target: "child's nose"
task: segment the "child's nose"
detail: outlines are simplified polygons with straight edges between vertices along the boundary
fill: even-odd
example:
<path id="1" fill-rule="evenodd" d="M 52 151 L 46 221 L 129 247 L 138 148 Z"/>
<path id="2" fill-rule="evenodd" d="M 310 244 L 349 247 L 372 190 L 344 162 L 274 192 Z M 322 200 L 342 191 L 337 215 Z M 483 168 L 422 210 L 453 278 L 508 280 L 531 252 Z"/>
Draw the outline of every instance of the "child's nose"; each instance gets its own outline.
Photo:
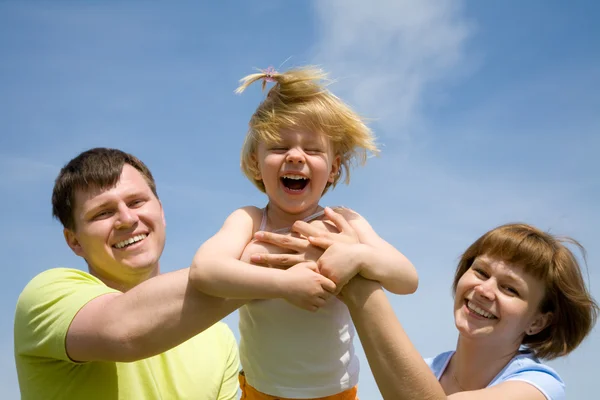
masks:
<path id="1" fill-rule="evenodd" d="M 290 163 L 303 163 L 304 161 L 304 156 L 302 151 L 296 148 L 293 148 L 289 150 L 287 154 L 286 161 Z"/>

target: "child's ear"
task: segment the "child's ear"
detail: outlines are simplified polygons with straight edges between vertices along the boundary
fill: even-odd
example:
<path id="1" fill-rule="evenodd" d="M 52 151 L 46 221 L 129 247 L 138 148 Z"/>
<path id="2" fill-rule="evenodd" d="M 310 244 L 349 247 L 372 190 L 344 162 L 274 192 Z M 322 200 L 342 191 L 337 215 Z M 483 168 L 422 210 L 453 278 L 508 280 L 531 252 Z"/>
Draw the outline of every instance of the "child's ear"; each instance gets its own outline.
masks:
<path id="1" fill-rule="evenodd" d="M 250 162 L 255 172 L 254 177 L 255 180 L 260 181 L 262 180 L 262 176 L 259 165 L 258 160 L 256 153 L 253 153 L 250 157 Z"/>
<path id="2" fill-rule="evenodd" d="M 338 175 L 339 175 L 341 166 L 341 156 L 337 155 L 339 156 L 336 156 L 332 163 L 331 169 L 328 180 L 329 183 L 333 183 Z"/>

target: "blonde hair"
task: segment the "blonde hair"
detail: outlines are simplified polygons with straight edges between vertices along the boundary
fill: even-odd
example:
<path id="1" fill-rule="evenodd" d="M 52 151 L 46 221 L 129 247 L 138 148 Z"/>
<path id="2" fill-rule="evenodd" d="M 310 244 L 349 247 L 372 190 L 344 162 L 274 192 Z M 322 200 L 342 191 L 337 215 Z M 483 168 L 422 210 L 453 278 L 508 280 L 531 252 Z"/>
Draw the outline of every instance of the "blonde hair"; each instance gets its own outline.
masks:
<path id="1" fill-rule="evenodd" d="M 327 89 L 327 75 L 320 69 L 313 67 L 303 67 L 280 73 L 270 70 L 249 75 L 242 79 L 235 93 L 241 93 L 254 82 L 262 80 L 263 91 L 268 80 L 275 83 L 250 119 L 248 130 L 241 153 L 241 168 L 244 173 L 261 191 L 265 191 L 263 181 L 255 179 L 259 172 L 255 156 L 258 143 L 277 143 L 280 139 L 280 131 L 288 129 L 305 129 L 323 134 L 330 140 L 335 155 L 341 158 L 340 170 L 332 183 L 328 183 L 323 193 L 331 186 L 335 186 L 344 175 L 344 182 L 348 185 L 350 178 L 350 167 L 352 163 L 365 164 L 369 152 L 377 156 L 379 151 L 373 133 L 352 109 Z"/>
<path id="2" fill-rule="evenodd" d="M 471 266 L 476 258 L 484 255 L 522 267 L 525 271 L 543 282 L 546 290 L 545 296 L 540 305 L 540 312 L 552 312 L 550 325 L 537 334 L 525 336 L 522 344 L 540 358 L 551 359 L 566 355 L 575 349 L 589 333 L 595 324 L 598 312 L 598 307 L 585 285 L 578 262 L 574 255 L 564 244 L 569 243 L 579 248 L 585 259 L 585 250 L 578 242 L 571 238 L 559 238 L 527 224 L 508 224 L 496 228 L 486 233 L 471 245 L 461 257 L 454 277 L 453 290 L 455 292 L 460 278 Z"/>

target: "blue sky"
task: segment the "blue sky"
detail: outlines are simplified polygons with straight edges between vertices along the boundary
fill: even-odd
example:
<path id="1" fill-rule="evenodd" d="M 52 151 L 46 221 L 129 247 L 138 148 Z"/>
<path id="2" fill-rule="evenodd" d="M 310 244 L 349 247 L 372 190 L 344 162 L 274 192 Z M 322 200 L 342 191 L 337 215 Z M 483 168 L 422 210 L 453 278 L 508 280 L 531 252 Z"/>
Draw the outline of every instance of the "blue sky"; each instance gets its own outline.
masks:
<path id="1" fill-rule="evenodd" d="M 168 222 L 168 242 L 161 265 L 164 272 L 188 266 L 197 247 L 213 234 L 231 211 L 246 204 L 263 205 L 266 200 L 239 171 L 239 154 L 249 117 L 263 96 L 257 86 L 240 96 L 233 93 L 239 79 L 259 67 L 319 64 L 338 81 L 330 88 L 370 119 L 384 151 L 355 172 L 350 186 L 340 186 L 324 198 L 323 204 L 346 204 L 364 215 L 381 235 L 405 253 L 417 267 L 422 281 L 416 295 L 390 298 L 399 317 L 422 355 L 430 356 L 454 347 L 456 339 L 450 290 L 453 271 L 460 252 L 485 231 L 505 222 L 524 221 L 549 231 L 575 237 L 587 248 L 590 291 L 600 300 L 600 206 L 600 136 L 600 33 L 597 24 L 600 6 L 592 1 L 469 2 L 444 0 L 280 1 L 147 3 L 98 1 L 0 2 L 0 202 L 5 279 L 1 282 L 0 383 L 6 398 L 19 398 L 12 352 L 12 323 L 16 298 L 27 281 L 42 270 L 58 266 L 86 268 L 64 243 L 59 223 L 51 218 L 50 197 L 54 178 L 63 164 L 81 151 L 96 146 L 116 147 L 132 152 L 147 163 L 155 175 Z M 569 398 L 591 398 L 596 391 L 595 359 L 600 352 L 598 327 L 574 354 L 551 363 L 566 381 Z M 361 398 L 381 398 L 362 354 Z M 237 314 L 225 319 L 237 334 Z"/>

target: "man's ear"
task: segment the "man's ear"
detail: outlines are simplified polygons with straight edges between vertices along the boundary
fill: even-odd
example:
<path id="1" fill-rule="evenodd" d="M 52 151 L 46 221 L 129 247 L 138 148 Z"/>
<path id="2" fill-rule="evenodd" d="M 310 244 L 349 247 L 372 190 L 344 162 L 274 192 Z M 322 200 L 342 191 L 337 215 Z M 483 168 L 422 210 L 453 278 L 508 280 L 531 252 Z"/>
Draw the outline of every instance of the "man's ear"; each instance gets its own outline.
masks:
<path id="1" fill-rule="evenodd" d="M 166 221 L 164 211 L 164 209 L 162 205 L 162 203 L 159 199 L 159 202 L 161 210 L 161 215 L 163 224 L 166 228 Z"/>
<path id="2" fill-rule="evenodd" d="M 550 311 L 546 313 L 539 313 L 537 317 L 531 323 L 526 331 L 526 334 L 531 336 L 539 333 L 543 330 L 548 326 L 549 326 L 552 320 L 553 315 Z"/>
<path id="3" fill-rule="evenodd" d="M 84 252 L 76 236 L 75 232 L 67 228 L 64 228 L 63 232 L 65 240 L 67 244 L 75 254 L 79 256 L 84 257 Z"/>
<path id="4" fill-rule="evenodd" d="M 333 183 L 340 172 L 341 162 L 341 156 L 337 155 L 339 156 L 336 156 L 332 163 L 332 165 L 328 180 L 329 183 Z"/>

